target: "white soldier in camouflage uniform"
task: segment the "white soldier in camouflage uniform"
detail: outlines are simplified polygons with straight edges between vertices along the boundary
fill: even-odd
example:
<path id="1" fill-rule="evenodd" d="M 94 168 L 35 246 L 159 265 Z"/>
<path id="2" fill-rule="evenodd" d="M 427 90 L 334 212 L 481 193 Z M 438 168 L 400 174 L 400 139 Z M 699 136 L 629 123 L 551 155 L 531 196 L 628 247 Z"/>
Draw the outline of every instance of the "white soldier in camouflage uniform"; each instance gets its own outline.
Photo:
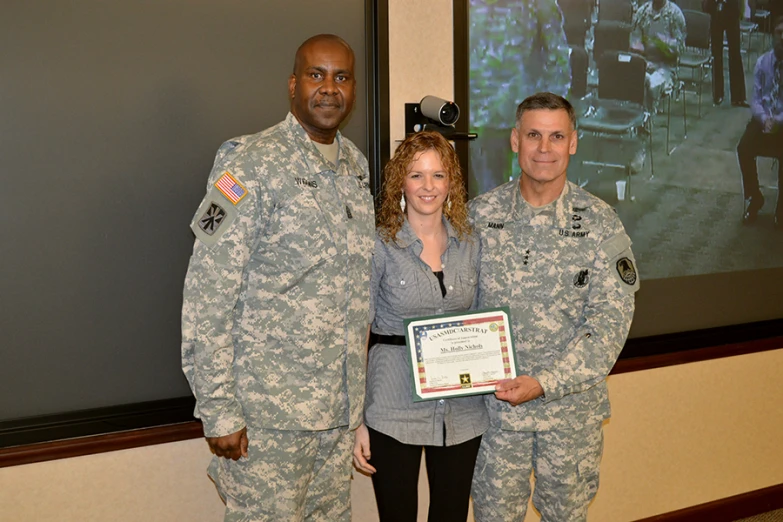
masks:
<path id="1" fill-rule="evenodd" d="M 678 6 L 669 0 L 650 0 L 638 7 L 633 17 L 632 26 L 631 47 L 644 55 L 647 61 L 646 90 L 648 108 L 652 110 L 665 91 L 674 87 L 677 80 L 677 68 L 678 58 L 685 51 L 686 28 L 684 15 Z"/>
<path id="2" fill-rule="evenodd" d="M 509 126 L 507 116 L 525 98 L 539 91 L 549 91 L 565 96 L 569 90 L 571 78 L 569 60 L 570 53 L 563 26 L 563 17 L 556 0 L 471 0 L 469 13 L 470 21 L 469 75 L 470 127 L 478 133 L 478 139 L 471 143 L 471 164 L 472 178 L 468 184 L 471 195 L 483 193 L 496 187 L 509 179 L 511 164 L 511 152 L 508 146 Z"/>
<path id="3" fill-rule="evenodd" d="M 517 110 L 517 127 L 512 131 L 511 144 L 523 173 L 519 182 L 512 181 L 472 201 L 470 214 L 481 239 L 479 307 L 510 306 L 519 377 L 497 384 L 495 395 L 486 395 L 491 424 L 483 439 L 475 469 L 472 493 L 476 522 L 521 522 L 525 517 L 530 491 L 530 472 L 536 472 L 533 502 L 545 522 L 573 522 L 586 520 L 587 506 L 596 493 L 602 447 L 602 424 L 610 412 L 605 380 L 620 352 L 630 327 L 638 281 L 630 240 L 610 206 L 565 179 L 569 157 L 577 151 L 574 110 L 566 100 L 550 93 L 540 93 L 525 100 Z"/>
<path id="4" fill-rule="evenodd" d="M 371 258 L 374 242 L 374 209 L 368 185 L 368 163 L 356 146 L 338 132 L 338 127 L 351 111 L 355 96 L 354 55 L 347 43 L 334 35 L 320 35 L 307 40 L 297 51 L 294 73 L 289 80 L 292 109 L 284 121 L 260 133 L 224 142 L 217 154 L 204 199 L 191 224 L 196 240 L 185 283 L 182 323 L 183 339 L 183 368 L 197 400 L 196 415 L 202 420 L 207 440 L 215 456 L 208 470 L 227 506 L 226 521 L 348 521 L 353 429 L 361 422 L 363 408 Z"/>

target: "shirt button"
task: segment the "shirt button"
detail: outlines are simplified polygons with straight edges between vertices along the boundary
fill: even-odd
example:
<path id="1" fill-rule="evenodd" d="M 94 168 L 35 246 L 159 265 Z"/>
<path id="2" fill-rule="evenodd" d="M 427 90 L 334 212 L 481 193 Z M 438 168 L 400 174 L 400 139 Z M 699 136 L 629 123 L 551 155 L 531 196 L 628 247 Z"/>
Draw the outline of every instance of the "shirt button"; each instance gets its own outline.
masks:
<path id="1" fill-rule="evenodd" d="M 437 313 L 443 313 L 443 309 L 439 309 L 438 308 Z"/>
<path id="2" fill-rule="evenodd" d="M 448 290 L 451 290 L 449 291 L 453 290 L 453 286 L 451 284 L 448 288 Z"/>
<path id="3" fill-rule="evenodd" d="M 440 403 L 438 404 L 444 404 L 445 402 L 445 400 L 444 399 L 440 399 L 438 402 Z"/>
<path id="4" fill-rule="evenodd" d="M 442 269 L 445 269 L 446 267 L 445 263 L 444 265 L 443 263 L 441 266 Z"/>
<path id="5" fill-rule="evenodd" d="M 406 280 L 402 280 L 401 279 L 400 284 L 404 286 L 406 284 L 405 281 Z"/>

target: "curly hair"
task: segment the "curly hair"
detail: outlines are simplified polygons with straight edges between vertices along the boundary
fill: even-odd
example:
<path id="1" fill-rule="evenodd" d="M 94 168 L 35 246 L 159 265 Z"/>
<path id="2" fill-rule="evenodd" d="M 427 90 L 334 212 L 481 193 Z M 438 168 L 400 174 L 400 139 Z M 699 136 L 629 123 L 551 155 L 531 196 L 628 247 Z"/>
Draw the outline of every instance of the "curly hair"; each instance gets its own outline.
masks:
<path id="1" fill-rule="evenodd" d="M 449 180 L 449 192 L 443 207 L 443 214 L 450 222 L 461 241 L 467 238 L 472 229 L 468 220 L 467 201 L 467 194 L 458 158 L 454 149 L 448 141 L 439 132 L 423 131 L 408 135 L 397 149 L 394 155 L 384 168 L 384 180 L 381 196 L 381 202 L 377 216 L 377 224 L 381 238 L 386 242 L 394 241 L 404 222 L 404 213 L 400 206 L 403 188 L 410 167 L 420 154 L 428 150 L 433 150 L 438 153 Z"/>

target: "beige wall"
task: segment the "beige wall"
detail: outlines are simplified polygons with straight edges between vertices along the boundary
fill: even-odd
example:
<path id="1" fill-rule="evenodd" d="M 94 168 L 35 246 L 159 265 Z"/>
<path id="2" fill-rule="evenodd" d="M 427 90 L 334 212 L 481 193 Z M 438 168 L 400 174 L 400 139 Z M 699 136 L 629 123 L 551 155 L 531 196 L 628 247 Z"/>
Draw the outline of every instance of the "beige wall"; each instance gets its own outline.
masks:
<path id="1" fill-rule="evenodd" d="M 615 414 L 607 426 L 601 488 L 590 510 L 590 519 L 605 522 L 625 522 L 773 485 L 783 483 L 783 455 L 779 441 L 783 440 L 783 394 L 779 369 L 783 367 L 783 349 L 774 351 L 620 375 L 610 378 L 609 391 Z M 182 442 L 10 468 L 0 469 L 0 520 L 48 522 L 168 522 L 172 521 L 211 522 L 221 520 L 222 505 L 204 471 L 210 456 L 203 440 Z M 402 139 L 404 102 L 415 102 L 428 94 L 453 97 L 450 25 L 439 30 L 431 20 L 451 20 L 450 0 L 391 0 L 390 5 L 391 139 Z M 354 521 L 361 522 L 375 521 L 371 482 L 361 475 L 353 483 Z M 539 519 L 531 512 L 527 521 Z"/>
<path id="2" fill-rule="evenodd" d="M 390 125 L 391 151 L 395 149 L 398 141 L 404 139 L 404 103 L 418 103 L 425 95 L 433 95 L 446 99 L 453 99 L 454 94 L 453 81 L 453 53 L 452 2 L 448 0 L 389 0 L 389 40 L 390 50 L 389 71 Z"/>

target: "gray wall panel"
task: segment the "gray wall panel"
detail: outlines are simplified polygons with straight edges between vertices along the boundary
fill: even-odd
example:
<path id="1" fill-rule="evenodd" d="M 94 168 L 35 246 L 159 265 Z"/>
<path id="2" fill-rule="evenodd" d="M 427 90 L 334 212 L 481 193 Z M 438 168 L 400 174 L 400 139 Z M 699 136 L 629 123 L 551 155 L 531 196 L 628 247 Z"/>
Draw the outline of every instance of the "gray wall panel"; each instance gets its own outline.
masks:
<path id="1" fill-rule="evenodd" d="M 343 36 L 355 49 L 359 90 L 355 110 L 344 132 L 367 151 L 367 86 L 365 68 L 365 0 L 345 0 L 326 4 L 316 1 L 169 0 L 117 2 L 45 0 L 24 2 L 3 0 L 0 25 L 0 271 L 0 420 L 177 397 L 190 394 L 179 366 L 181 290 L 193 236 L 187 226 L 202 197 L 215 151 L 222 141 L 238 135 L 257 132 L 283 119 L 288 109 L 286 84 L 297 45 L 311 34 L 330 32 Z"/>

